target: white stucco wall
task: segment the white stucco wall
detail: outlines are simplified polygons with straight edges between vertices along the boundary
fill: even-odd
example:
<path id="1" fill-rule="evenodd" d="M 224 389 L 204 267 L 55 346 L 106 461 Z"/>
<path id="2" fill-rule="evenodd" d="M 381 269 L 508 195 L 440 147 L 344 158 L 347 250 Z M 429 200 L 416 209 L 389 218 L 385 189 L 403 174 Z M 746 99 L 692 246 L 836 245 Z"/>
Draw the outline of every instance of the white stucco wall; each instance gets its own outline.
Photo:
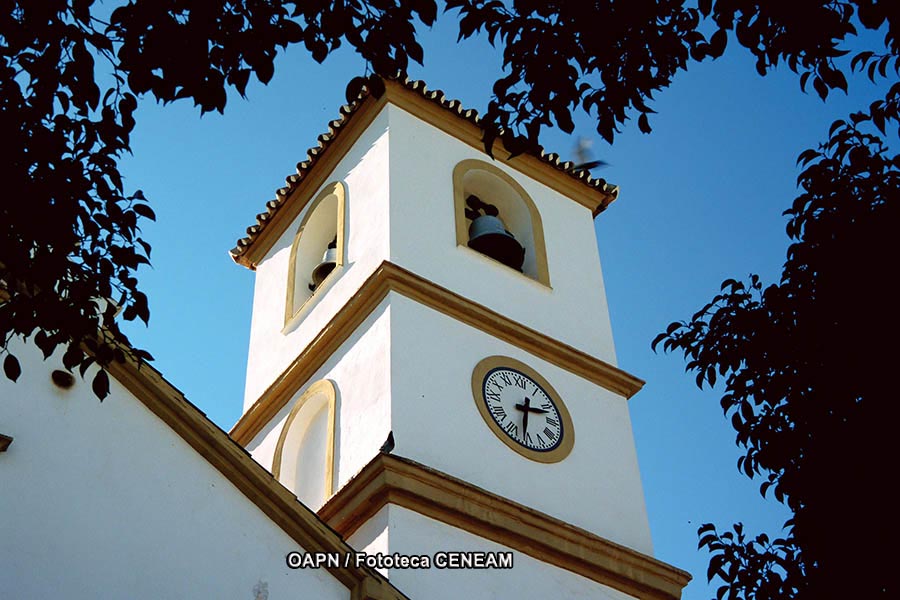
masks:
<path id="1" fill-rule="evenodd" d="M 308 207 L 301 212 L 261 261 L 256 270 L 254 297 L 244 404 L 245 411 L 289 364 L 357 290 L 365 280 L 389 255 L 388 120 L 387 114 L 383 111 L 374 120 L 327 178 L 326 183 L 341 181 L 346 185 L 346 224 L 347 262 L 333 273 L 326 288 L 317 293 L 299 315 L 285 327 L 284 320 L 290 252 L 294 237 Z"/>
<path id="2" fill-rule="evenodd" d="M 571 572 L 538 560 L 518 551 L 514 551 L 512 569 L 400 569 L 390 569 L 390 582 L 412 598 L 427 598 L 431 600 L 457 600 L 462 598 L 474 600 L 503 600 L 513 598 L 579 598 L 601 600 L 634 600 L 629 595 Z M 509 548 L 398 506 L 390 506 L 388 519 L 390 526 L 389 551 L 404 554 L 424 554 L 432 556 L 437 552 L 460 551 L 509 552 Z"/>
<path id="3" fill-rule="evenodd" d="M 367 464 L 375 456 L 391 430 L 391 376 L 390 357 L 391 315 L 389 303 L 386 298 L 312 377 L 299 388 L 292 399 L 246 447 L 253 457 L 266 468 L 271 470 L 276 444 L 291 408 L 302 393 L 315 381 L 329 379 L 335 383 L 337 390 L 336 415 L 335 423 L 334 480 L 338 490 Z M 286 447 L 284 452 L 292 452 L 292 448 Z"/>
<path id="4" fill-rule="evenodd" d="M 613 364 L 616 360 L 592 216 L 588 209 L 548 187 L 503 164 L 393 105 L 389 105 L 390 152 L 390 256 L 392 261 L 428 279 L 530 327 Z M 452 174 L 455 166 L 464 159 L 483 160 L 506 172 L 522 186 L 532 199 L 541 215 L 552 290 L 467 248 L 457 246 L 455 225 Z"/>
<path id="5" fill-rule="evenodd" d="M 379 554 L 386 555 L 391 553 L 389 516 L 394 505 L 386 505 L 349 536 L 346 541 L 355 551 L 369 555 L 375 555 Z M 389 577 L 389 569 L 383 568 L 376 568 L 383 576 Z"/>
<path id="6" fill-rule="evenodd" d="M 101 403 L 91 394 L 90 383 L 77 379 L 74 389 L 61 391 L 50 382 L 49 372 L 60 365 L 53 358 L 43 363 L 33 347 L 15 349 L 24 369 L 18 384 L 0 376 L 0 432 L 15 437 L 11 447 L 0 458 L 0 596 L 6 598 L 64 598 L 74 600 L 137 598 L 195 599 L 210 598 L 255 600 L 254 587 L 265 583 L 270 598 L 349 598 L 349 591 L 325 570 L 288 570 L 284 555 L 300 548 L 214 468 L 117 382 L 111 381 L 111 394 Z"/>
<path id="7" fill-rule="evenodd" d="M 507 343 L 393 292 L 391 298 L 391 415 L 396 445 L 395 452 L 647 554 L 653 554 L 627 400 Z M 482 358 L 498 354 L 521 360 L 542 374 L 561 396 L 572 416 L 576 442 L 570 455 L 559 463 L 545 464 L 526 459 L 501 442 L 486 425 L 476 407 L 471 388 L 472 370 Z"/>

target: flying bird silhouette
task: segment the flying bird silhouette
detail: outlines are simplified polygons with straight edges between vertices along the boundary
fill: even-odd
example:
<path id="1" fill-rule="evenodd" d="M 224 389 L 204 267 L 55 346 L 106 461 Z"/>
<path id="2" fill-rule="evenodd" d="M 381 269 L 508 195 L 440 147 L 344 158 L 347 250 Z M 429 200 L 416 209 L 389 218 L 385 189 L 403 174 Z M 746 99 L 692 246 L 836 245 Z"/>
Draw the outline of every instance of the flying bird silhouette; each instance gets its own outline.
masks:
<path id="1" fill-rule="evenodd" d="M 574 151 L 577 162 L 573 168 L 577 170 L 590 170 L 599 167 L 608 165 L 607 162 L 600 160 L 590 160 L 591 156 L 590 149 L 594 143 L 589 138 L 579 137 Z"/>

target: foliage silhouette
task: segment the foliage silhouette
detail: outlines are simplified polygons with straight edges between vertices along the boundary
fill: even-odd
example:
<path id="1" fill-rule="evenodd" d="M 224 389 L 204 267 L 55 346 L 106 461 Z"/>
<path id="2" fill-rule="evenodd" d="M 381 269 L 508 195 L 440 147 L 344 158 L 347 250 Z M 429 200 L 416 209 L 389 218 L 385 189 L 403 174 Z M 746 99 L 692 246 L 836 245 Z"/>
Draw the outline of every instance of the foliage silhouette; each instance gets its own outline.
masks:
<path id="1" fill-rule="evenodd" d="M 769 541 L 765 535 L 747 541 L 740 526 L 720 536 L 711 524 L 700 527 L 701 544 L 712 552 L 709 575 L 723 579 L 722 594 L 729 598 L 894 597 L 898 591 L 885 549 L 893 524 L 893 504 L 883 493 L 883 479 L 897 415 L 889 385 L 892 359 L 889 349 L 900 332 L 891 297 L 885 286 L 885 259 L 894 254 L 893 232 L 899 220 L 900 156 L 889 152 L 869 114 L 856 113 L 850 121 L 837 121 L 828 143 L 800 155 L 805 167 L 799 179 L 802 191 L 789 210 L 788 235 L 793 239 L 779 283 L 765 286 L 755 274 L 746 282 L 726 280 L 719 295 L 686 322 L 674 323 L 653 342 L 667 351 L 682 351 L 698 385 L 722 383 L 721 405 L 737 433 L 737 442 L 744 450 L 737 467 L 749 477 L 762 477 L 760 492 L 786 504 L 793 513 L 783 539 Z M 891 95 L 894 107 L 884 119 L 897 122 L 896 85 Z"/>
<path id="2" fill-rule="evenodd" d="M 653 341 L 653 347 L 683 353 L 698 385 L 723 386 L 721 405 L 737 434 L 736 441 L 744 450 L 737 467 L 750 478 L 761 477 L 760 492 L 786 504 L 794 515 L 785 525 L 783 537 L 771 540 L 765 533 L 749 539 L 740 523 L 722 534 L 710 523 L 699 528 L 700 544 L 712 553 L 707 578 L 720 580 L 717 598 L 884 598 L 897 596 L 898 588 L 888 549 L 896 529 L 892 502 L 884 495 L 884 474 L 893 451 L 892 433 L 898 414 L 890 391 L 891 345 L 900 332 L 886 278 L 885 260 L 896 252 L 891 241 L 900 216 L 900 155 L 892 153 L 887 139 L 895 137 L 900 119 L 900 83 L 896 83 L 898 60 L 896 39 L 897 9 L 886 24 L 885 52 L 862 51 L 850 60 L 849 69 L 864 71 L 871 80 L 889 77 L 895 81 L 883 99 L 832 124 L 826 142 L 800 154 L 799 195 L 787 211 L 787 233 L 791 241 L 779 283 L 766 285 L 754 274 L 746 281 L 726 280 L 717 295 L 688 321 L 673 323 Z M 830 88 L 846 89 L 846 77 L 832 63 L 801 73 L 801 86 L 815 76 L 813 88 L 824 98 Z M 876 3 L 859 3 L 859 21 L 865 26 L 882 26 Z M 753 53 L 764 60 L 766 39 L 753 37 L 763 46 Z M 841 5 L 845 15 L 853 5 Z"/>
<path id="3" fill-rule="evenodd" d="M 546 126 L 573 132 L 573 112 L 584 111 L 595 119 L 598 133 L 609 141 L 632 118 L 642 132 L 651 132 L 652 98 L 692 63 L 721 56 L 730 43 L 752 53 L 761 76 L 782 63 L 798 75 L 799 85 L 826 99 L 831 91 L 848 89 L 846 73 L 855 69 L 878 81 L 896 80 L 899 63 L 900 4 L 875 0 L 768 2 L 741 0 L 698 0 L 695 7 L 680 0 L 445 0 L 294 0 L 133 0 L 103 14 L 92 0 L 3 1 L 0 13 L 0 136 L 11 155 L 0 166 L 7 194 L 0 206 L 0 344 L 6 377 L 17 380 L 22 370 L 9 348 L 13 337 L 29 338 L 48 356 L 62 347 L 64 366 L 84 372 L 94 363 L 153 358 L 128 344 L 114 318 L 149 320 L 148 301 L 137 285 L 136 270 L 150 259 L 150 245 L 140 235 L 140 220 L 155 218 L 142 192 L 125 190 L 116 162 L 129 148 L 138 99 L 191 100 L 202 112 L 225 110 L 228 88 L 244 95 L 251 76 L 266 84 L 274 75 L 274 58 L 280 49 L 298 45 L 320 62 L 346 42 L 367 62 L 367 74 L 347 84 L 351 100 L 365 85 L 376 92 L 381 80 L 369 73 L 393 74 L 425 59 L 417 29 L 433 24 L 441 7 L 458 19 L 460 40 L 480 33 L 503 52 L 504 68 L 486 112 L 486 150 L 501 136 L 512 153 L 532 151 Z M 896 594 L 885 553 L 877 552 L 887 502 L 870 459 L 886 455 L 892 417 L 885 394 L 889 344 L 897 332 L 883 280 L 891 224 L 896 223 L 897 157 L 890 155 L 885 138 L 897 128 L 900 91 L 895 83 L 884 99 L 834 125 L 825 144 L 802 154 L 801 194 L 788 212 L 791 244 L 781 283 L 764 287 L 758 278 L 726 282 L 720 294 L 689 321 L 674 324 L 654 343 L 685 354 L 699 384 L 725 378 L 724 404 L 746 453 L 738 466 L 749 476 L 764 476 L 762 491 L 789 505 L 795 516 L 783 541 L 701 527 L 701 544 L 712 552 L 709 575 L 723 580 L 720 596 L 751 598 L 837 595 L 852 578 L 854 595 Z M 842 45 L 864 28 L 884 33 L 884 44 L 849 56 Z M 108 394 L 108 377 L 99 369 L 92 386 L 99 398 Z"/>

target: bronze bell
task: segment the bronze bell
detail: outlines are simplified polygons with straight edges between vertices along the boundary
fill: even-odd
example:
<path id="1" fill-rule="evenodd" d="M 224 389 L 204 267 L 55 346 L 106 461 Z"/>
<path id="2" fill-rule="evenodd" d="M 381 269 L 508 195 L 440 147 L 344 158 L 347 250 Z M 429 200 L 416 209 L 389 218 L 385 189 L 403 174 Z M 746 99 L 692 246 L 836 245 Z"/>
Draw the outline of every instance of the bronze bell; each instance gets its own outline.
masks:
<path id="1" fill-rule="evenodd" d="M 521 272 L 526 250 L 505 227 L 498 216 L 486 214 L 475 217 L 469 228 L 469 247 Z"/>
<path id="2" fill-rule="evenodd" d="M 315 291 L 335 268 L 337 263 L 337 257 L 336 239 L 331 242 L 323 255 L 322 261 L 314 268 L 311 275 L 312 281 L 308 286 L 311 291 Z"/>

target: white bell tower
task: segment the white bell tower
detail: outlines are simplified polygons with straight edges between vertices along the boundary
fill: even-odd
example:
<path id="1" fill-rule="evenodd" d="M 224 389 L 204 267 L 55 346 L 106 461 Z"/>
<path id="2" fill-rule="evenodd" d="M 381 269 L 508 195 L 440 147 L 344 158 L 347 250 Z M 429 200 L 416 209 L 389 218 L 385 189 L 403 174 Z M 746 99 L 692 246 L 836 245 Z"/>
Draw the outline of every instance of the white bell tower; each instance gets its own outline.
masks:
<path id="1" fill-rule="evenodd" d="M 237 262 L 257 271 L 244 414 L 230 434 L 352 546 L 371 555 L 486 556 L 485 552 L 513 552 L 513 569 L 384 568 L 392 583 L 412 598 L 525 598 L 555 596 L 597 598 L 678 598 L 690 575 L 651 558 L 652 548 L 627 403 L 643 382 L 617 368 L 593 223 L 618 190 L 546 155 L 521 155 L 511 159 L 498 141 L 493 159 L 484 153 L 478 116 L 418 82 L 386 80 L 383 95 L 364 93 L 330 127 L 232 253 Z"/>

